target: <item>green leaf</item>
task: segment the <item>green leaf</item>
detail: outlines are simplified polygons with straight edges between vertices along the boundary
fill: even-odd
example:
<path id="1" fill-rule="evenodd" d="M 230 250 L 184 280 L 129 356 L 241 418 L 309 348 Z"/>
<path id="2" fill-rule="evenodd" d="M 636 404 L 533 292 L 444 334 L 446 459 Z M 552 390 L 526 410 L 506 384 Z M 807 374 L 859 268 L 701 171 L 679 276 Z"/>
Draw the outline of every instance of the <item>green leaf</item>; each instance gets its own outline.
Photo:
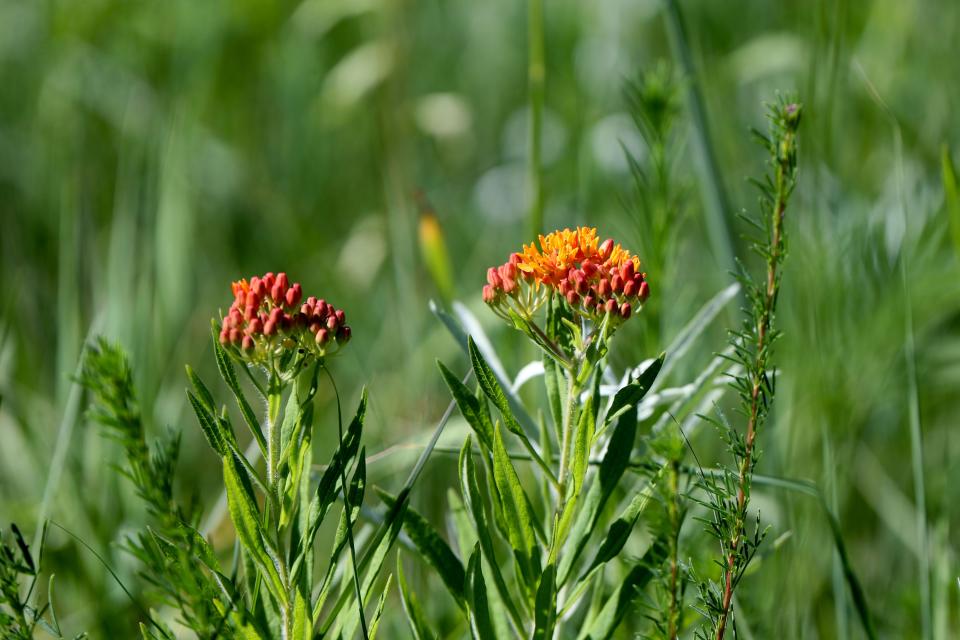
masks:
<path id="1" fill-rule="evenodd" d="M 560 432 L 563 422 L 564 384 L 562 383 L 563 377 L 563 370 L 554 359 L 548 356 L 544 356 L 542 360 L 544 369 L 544 378 L 550 412 L 555 428 L 557 435 L 559 441 L 563 438 Z"/>
<path id="2" fill-rule="evenodd" d="M 278 571 L 272 559 L 276 554 L 269 553 L 265 542 L 266 538 L 260 524 L 260 515 L 257 509 L 252 490 L 242 476 L 232 455 L 225 455 L 223 459 L 224 482 L 228 503 L 228 509 L 239 539 L 244 548 L 266 579 L 265 583 L 271 590 L 275 597 L 281 598 L 284 590 Z"/>
<path id="3" fill-rule="evenodd" d="M 497 408 L 501 414 L 508 430 L 526 439 L 526 434 L 514 415 L 507 398 L 494 373 L 471 338 L 468 338 L 468 349 L 474 371 L 480 386 L 484 393 Z"/>
<path id="4" fill-rule="evenodd" d="M 621 623 L 633 600 L 646 585 L 654 575 L 647 562 L 645 564 L 633 567 L 620 586 L 616 588 L 606 602 L 598 615 L 579 637 L 585 640 L 606 640 L 612 637 L 617 628 Z"/>
<path id="5" fill-rule="evenodd" d="M 195 391 L 198 398 L 202 403 L 205 409 L 211 414 L 216 413 L 215 402 L 212 394 L 190 365 L 185 365 L 186 373 Z"/>
<path id="6" fill-rule="evenodd" d="M 947 211 L 951 235 L 957 257 L 960 258 L 960 182 L 953 164 L 948 146 L 944 145 L 942 149 L 942 169 L 944 189 L 945 204 Z"/>
<path id="7" fill-rule="evenodd" d="M 581 501 L 580 507 L 568 538 L 574 546 L 562 557 L 559 569 L 559 584 L 563 585 L 569 579 L 573 565 L 579 557 L 597 524 L 606 502 L 617 486 L 629 464 L 637 432 L 637 411 L 635 403 L 624 402 L 622 410 L 616 410 L 619 415 L 595 478 Z M 656 374 L 652 372 L 648 379 L 645 373 L 637 383 L 648 388 Z M 660 368 L 655 362 L 647 372 L 652 368 Z"/>
<path id="8" fill-rule="evenodd" d="M 483 499 L 479 489 L 475 465 L 473 459 L 471 438 L 468 436 L 461 450 L 459 458 L 459 470 L 461 491 L 467 510 L 471 514 L 478 538 L 478 542 L 491 570 L 497 591 L 515 626 L 518 630 L 523 628 L 522 620 L 516 606 L 516 600 L 509 591 L 505 580 L 499 568 L 494 550 L 494 544 L 486 516 Z"/>
<path id="9" fill-rule="evenodd" d="M 655 487 L 663 472 L 662 468 L 658 473 L 643 490 L 637 493 L 617 519 L 610 526 L 604 539 L 593 560 L 577 582 L 583 581 L 592 570 L 617 556 L 625 545 L 641 514 L 649 503 Z"/>
<path id="10" fill-rule="evenodd" d="M 446 383 L 449 388 L 460 411 L 464 418 L 477 434 L 480 441 L 488 450 L 492 449 L 493 443 L 493 427 L 488 413 L 484 411 L 480 400 L 441 362 L 437 359 L 437 364 Z"/>
<path id="11" fill-rule="evenodd" d="M 533 636 L 534 640 L 549 640 L 553 638 L 556 621 L 556 568 L 554 564 L 549 564 L 541 576 L 535 602 L 535 627 Z"/>
<path id="12" fill-rule="evenodd" d="M 387 595 L 391 585 L 392 575 L 388 575 L 386 582 L 371 620 L 369 631 L 369 640 L 375 640 L 379 627 L 381 621 Z"/>
<path id="13" fill-rule="evenodd" d="M 292 640 L 311 640 L 312 636 L 312 620 L 310 616 L 309 608 L 302 594 L 298 588 L 295 593 L 293 617 L 293 623 Z"/>
<path id="14" fill-rule="evenodd" d="M 478 640 L 496 640 L 497 635 L 492 622 L 486 588 L 482 570 L 482 558 L 479 542 L 474 548 L 469 560 L 466 577 L 466 587 L 469 609 L 469 615 L 472 637 Z"/>
<path id="15" fill-rule="evenodd" d="M 540 567 L 539 550 L 533 525 L 534 516 L 529 506 L 528 499 L 505 448 L 500 428 L 495 427 L 493 456 L 494 464 L 494 477 L 497 489 L 502 498 L 509 540 L 514 552 L 520 574 L 528 588 L 534 588 L 539 579 Z"/>
<path id="16" fill-rule="evenodd" d="M 199 399 L 192 392 L 188 390 L 187 395 L 196 415 L 202 431 L 209 445 L 222 457 L 228 455 L 228 448 L 226 444 L 218 422 Z"/>
<path id="17" fill-rule="evenodd" d="M 425 518 L 408 505 L 404 518 L 404 529 L 424 559 L 435 569 L 450 593 L 461 608 L 465 608 L 467 602 L 464 587 L 465 574 L 463 566 L 448 544 Z M 377 495 L 392 509 L 396 503 L 396 498 L 384 490 L 376 487 Z"/>
<path id="18" fill-rule="evenodd" d="M 631 407 L 635 407 L 643 398 L 653 385 L 664 363 L 665 353 L 661 355 L 643 371 L 638 380 L 624 386 L 616 393 L 604 420 L 604 429 Z"/>
<path id="19" fill-rule="evenodd" d="M 414 640 L 434 640 L 437 636 L 431 631 L 425 615 L 414 593 L 409 591 L 403 571 L 402 566 L 401 554 L 398 553 L 397 560 L 397 575 L 399 588 L 401 596 L 401 601 L 408 623 L 413 634 Z"/>
<path id="20" fill-rule="evenodd" d="M 267 454 L 267 444 L 259 421 L 251 408 L 242 391 L 233 366 L 219 341 L 215 330 L 213 336 L 213 344 L 217 365 L 221 376 L 233 394 L 244 419 L 258 443 L 258 444 L 265 459 Z"/>

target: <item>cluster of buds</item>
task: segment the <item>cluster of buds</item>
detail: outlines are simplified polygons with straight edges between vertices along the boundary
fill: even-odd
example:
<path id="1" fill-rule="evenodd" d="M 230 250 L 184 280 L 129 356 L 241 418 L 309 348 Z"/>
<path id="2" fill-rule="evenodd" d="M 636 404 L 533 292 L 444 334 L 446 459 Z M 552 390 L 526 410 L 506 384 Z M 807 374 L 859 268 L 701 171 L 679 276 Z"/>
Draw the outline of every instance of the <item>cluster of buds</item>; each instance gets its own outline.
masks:
<path id="1" fill-rule="evenodd" d="M 263 276 L 231 283 L 234 300 L 223 320 L 219 337 L 220 343 L 247 361 L 254 363 L 266 363 L 282 355 L 285 350 L 299 349 L 301 353 L 322 357 L 330 355 L 340 346 L 348 342 L 351 336 L 351 328 L 346 324 L 344 311 L 323 300 L 311 296 L 302 302 L 302 286 L 298 283 L 290 283 L 285 273 L 268 273 Z"/>
<path id="2" fill-rule="evenodd" d="M 642 306 L 649 294 L 649 286 L 644 273 L 639 270 L 640 260 L 609 238 L 600 244 L 595 228 L 580 227 L 574 230 L 567 229 L 539 237 L 540 248 L 533 244 L 525 245 L 522 253 L 513 253 L 507 263 L 487 270 L 487 284 L 483 290 L 483 300 L 500 315 L 509 319 L 511 310 L 527 321 L 551 293 L 559 296 L 573 312 L 586 319 L 598 323 L 605 321 L 612 327 L 627 319 Z"/>

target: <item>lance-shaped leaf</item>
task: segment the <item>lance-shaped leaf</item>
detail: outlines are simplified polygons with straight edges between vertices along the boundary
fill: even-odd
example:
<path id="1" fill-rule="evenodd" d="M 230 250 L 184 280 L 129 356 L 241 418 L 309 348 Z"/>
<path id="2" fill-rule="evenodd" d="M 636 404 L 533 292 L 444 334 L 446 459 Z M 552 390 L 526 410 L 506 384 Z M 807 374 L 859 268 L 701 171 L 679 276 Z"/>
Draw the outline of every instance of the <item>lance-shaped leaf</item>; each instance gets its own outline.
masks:
<path id="1" fill-rule="evenodd" d="M 466 596 L 464 590 L 465 571 L 461 563 L 448 544 L 425 518 L 408 505 L 404 517 L 403 528 L 424 559 L 435 569 L 450 593 L 461 608 L 466 608 Z M 381 488 L 376 488 L 378 495 L 391 510 L 396 504 L 396 498 Z"/>
<path id="2" fill-rule="evenodd" d="M 500 428 L 495 428 L 493 456 L 494 476 L 497 489 L 502 499 L 509 540 L 514 552 L 520 573 L 528 588 L 535 588 L 539 580 L 540 566 L 539 550 L 533 525 L 534 517 L 525 493 L 504 445 Z"/>
<path id="3" fill-rule="evenodd" d="M 593 410 L 595 396 L 591 395 L 581 412 L 574 443 L 572 470 L 574 485 L 574 498 L 579 494 L 588 467 L 591 448 L 596 424 L 595 419 L 596 415 Z"/>
<path id="4" fill-rule="evenodd" d="M 468 436 L 460 452 L 459 461 L 461 492 L 468 511 L 471 515 L 482 553 L 486 558 L 494 579 L 494 583 L 501 600 L 509 613 L 512 621 L 517 630 L 522 630 L 523 626 L 514 596 L 509 592 L 506 582 L 499 568 L 494 549 L 494 544 L 487 518 L 482 495 L 480 492 L 476 469 L 473 458 L 471 438 Z"/>
<path id="5" fill-rule="evenodd" d="M 569 535 L 573 545 L 569 552 L 562 557 L 559 572 L 559 584 L 564 585 L 570 576 L 572 567 L 580 555 L 596 525 L 606 503 L 620 481 L 629 464 L 637 430 L 637 412 L 636 403 L 625 402 L 629 399 L 639 400 L 642 396 L 639 390 L 635 390 L 627 393 L 614 403 L 618 417 L 602 460 L 593 481 L 583 498 Z M 640 389 L 648 389 L 652 383 L 660 366 L 658 361 L 650 366 L 635 384 Z"/>
<path id="6" fill-rule="evenodd" d="M 633 600 L 646 586 L 653 576 L 652 566 L 656 566 L 662 559 L 659 555 L 645 560 L 640 564 L 634 566 L 623 581 L 614 591 L 603 606 L 598 615 L 581 632 L 577 640 L 606 640 L 611 638 L 632 605 Z M 661 554 L 662 545 L 654 544 L 646 555 Z"/>
<path id="7" fill-rule="evenodd" d="M 473 368 L 479 384 L 484 393 L 497 408 L 501 414 L 508 430 L 526 440 L 526 435 L 522 427 L 516 419 L 510 406 L 507 398 L 494 373 L 471 338 L 468 338 L 468 348 Z"/>
<path id="8" fill-rule="evenodd" d="M 414 640 L 434 640 L 437 636 L 430 628 L 422 608 L 414 593 L 409 590 L 402 567 L 402 560 L 398 552 L 397 563 L 397 575 L 402 605 L 413 636 Z"/>
<path id="9" fill-rule="evenodd" d="M 493 443 L 493 427 L 488 413 L 484 411 L 480 400 L 438 359 L 437 364 L 446 383 L 449 388 L 462 415 L 476 433 L 481 442 L 488 450 L 492 449 Z"/>
<path id="10" fill-rule="evenodd" d="M 240 386 L 235 369 L 228 356 L 220 344 L 215 329 L 213 335 L 213 344 L 217 365 L 221 376 L 233 394 L 244 419 L 258 443 L 262 453 L 266 458 L 267 444 L 260 423 L 245 397 Z"/>
<path id="11" fill-rule="evenodd" d="M 386 598 L 390 588 L 392 580 L 392 575 L 388 575 L 384 588 L 380 596 L 377 606 L 371 619 L 368 640 L 374 640 L 376 639 L 385 605 Z"/>
<path id="12" fill-rule="evenodd" d="M 553 638 L 556 621 L 556 566 L 550 563 L 541 575 L 535 601 L 535 627 L 533 636 L 534 640 L 549 640 Z"/>
<path id="13" fill-rule="evenodd" d="M 646 368 L 637 380 L 626 385 L 616 392 L 604 420 L 604 429 L 631 407 L 635 407 L 652 387 L 664 363 L 665 354 L 662 354 Z"/>
<path id="14" fill-rule="evenodd" d="M 269 551 L 266 537 L 260 525 L 260 515 L 257 509 L 252 489 L 231 454 L 223 457 L 224 482 L 228 503 L 228 509 L 239 539 L 244 548 L 265 578 L 265 583 L 276 598 L 282 598 L 284 588 L 274 561 L 276 554 Z"/>
<path id="15" fill-rule="evenodd" d="M 465 588 L 467 593 L 469 610 L 469 619 L 472 637 L 476 640 L 496 640 L 497 636 L 492 620 L 487 593 L 482 571 L 482 558 L 480 544 L 476 544 L 468 563 Z"/>
<path id="16" fill-rule="evenodd" d="M 662 468 L 658 473 L 643 489 L 634 496 L 621 514 L 610 526 L 604 539 L 593 560 L 578 581 L 584 580 L 591 571 L 614 558 L 623 548 L 626 543 L 640 516 L 649 503 L 656 485 L 663 472 Z"/>
<path id="17" fill-rule="evenodd" d="M 215 417 L 211 414 L 198 397 L 188 390 L 187 395 L 196 415 L 202 431 L 208 443 L 218 455 L 222 457 L 228 454 L 228 448 L 226 443 L 219 424 Z"/>

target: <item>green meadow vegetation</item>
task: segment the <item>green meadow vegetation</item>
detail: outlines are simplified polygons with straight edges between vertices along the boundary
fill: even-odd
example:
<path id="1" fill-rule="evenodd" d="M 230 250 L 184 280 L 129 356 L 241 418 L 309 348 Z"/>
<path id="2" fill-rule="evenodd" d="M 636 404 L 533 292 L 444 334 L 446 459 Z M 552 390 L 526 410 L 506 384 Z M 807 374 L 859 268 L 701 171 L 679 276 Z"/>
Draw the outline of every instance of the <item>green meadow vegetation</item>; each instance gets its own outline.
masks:
<path id="1" fill-rule="evenodd" d="M 947 0 L 792 1 L 618 0 L 575 1 L 235 0 L 0 0 L 0 638 L 413 638 L 950 639 L 960 634 L 960 86 L 954 61 L 960 36 L 960 4 Z"/>

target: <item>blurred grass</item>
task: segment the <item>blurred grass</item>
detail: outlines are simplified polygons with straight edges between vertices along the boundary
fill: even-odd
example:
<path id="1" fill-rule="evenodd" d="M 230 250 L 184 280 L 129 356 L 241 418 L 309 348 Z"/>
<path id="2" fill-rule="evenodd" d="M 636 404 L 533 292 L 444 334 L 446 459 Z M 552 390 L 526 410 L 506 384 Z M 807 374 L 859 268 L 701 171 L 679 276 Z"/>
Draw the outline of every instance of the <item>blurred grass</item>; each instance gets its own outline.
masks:
<path id="1" fill-rule="evenodd" d="M 228 281 L 257 272 L 284 270 L 348 310 L 356 337 L 335 367 L 347 406 L 370 383 L 369 451 L 424 438 L 448 402 L 432 360 L 466 364 L 426 303 L 453 290 L 498 338 L 512 373 L 532 355 L 520 337 L 495 325 L 478 300 L 484 270 L 529 238 L 527 5 L 503 0 L 463 4 L 368 0 L 114 2 L 110 0 L 0 0 L 0 487 L 0 519 L 35 523 L 48 479 L 58 477 L 49 514 L 100 552 L 127 585 L 138 585 L 135 565 L 116 543 L 145 516 L 111 468 L 118 451 L 74 418 L 70 380 L 83 341 L 94 324 L 131 350 L 144 409 L 156 428 L 184 428 L 183 493 L 214 501 L 218 475 L 183 401 L 185 361 L 212 380 L 208 319 L 228 302 Z M 960 626 L 957 547 L 960 450 L 955 430 L 960 408 L 960 255 L 951 239 L 950 214 L 956 219 L 956 184 L 942 150 L 960 145 L 960 87 L 952 63 L 960 33 L 960 6 L 947 0 L 789 3 L 676 1 L 683 15 L 689 54 L 710 126 L 710 140 L 731 210 L 752 206 L 756 198 L 742 177 L 759 174 L 761 158 L 745 131 L 762 123 L 762 104 L 777 90 L 798 90 L 806 104 L 799 192 L 787 226 L 791 234 L 782 301 L 781 392 L 758 472 L 816 481 L 836 511 L 882 638 L 915 637 L 923 610 L 921 549 L 929 549 L 931 637 L 944 638 Z M 545 229 L 589 222 L 607 235 L 630 237 L 637 229 L 626 206 L 632 184 L 620 142 L 644 159 L 623 95 L 624 81 L 673 55 L 664 5 L 656 0 L 559 1 L 544 6 L 545 84 L 540 157 Z M 846 599 L 836 593 L 830 532 L 809 502 L 780 492 L 763 496 L 764 518 L 791 538 L 744 585 L 739 601 L 754 637 L 858 637 Z M 125 596 L 94 558 L 67 536 L 51 530 L 48 564 L 58 575 L 61 624 L 102 637 L 126 637 L 136 616 Z M 670 267 L 658 336 L 667 344 L 704 302 L 729 282 L 706 216 L 718 205 L 700 202 L 693 188 Z M 418 245 L 418 190 L 428 199 L 447 248 L 452 283 L 440 281 Z M 432 458 L 413 498 L 419 510 L 440 521 L 454 465 Z M 702 186 L 695 167 L 704 161 L 688 111 L 684 116 L 679 177 Z M 613 359 L 619 368 L 646 358 L 641 322 L 625 330 Z M 683 382 L 708 361 L 723 336 L 716 328 L 672 373 Z M 916 412 L 923 469 L 910 464 L 911 378 L 905 359 L 915 362 Z M 409 470 L 410 461 L 370 468 L 377 482 L 395 491 Z M 443 598 L 420 598 L 439 628 L 453 629 L 457 615 Z M 415 588 L 438 588 L 413 566 L 407 577 Z M 404 635 L 399 618 L 387 616 L 387 637 Z M 925 483 L 926 518 L 913 496 L 918 481 Z M 704 429 L 693 444 L 708 451 L 714 444 Z M 320 398 L 328 422 L 335 411 L 328 393 Z M 912 315 L 912 348 L 903 331 Z M 58 445 L 66 456 L 51 470 Z"/>

